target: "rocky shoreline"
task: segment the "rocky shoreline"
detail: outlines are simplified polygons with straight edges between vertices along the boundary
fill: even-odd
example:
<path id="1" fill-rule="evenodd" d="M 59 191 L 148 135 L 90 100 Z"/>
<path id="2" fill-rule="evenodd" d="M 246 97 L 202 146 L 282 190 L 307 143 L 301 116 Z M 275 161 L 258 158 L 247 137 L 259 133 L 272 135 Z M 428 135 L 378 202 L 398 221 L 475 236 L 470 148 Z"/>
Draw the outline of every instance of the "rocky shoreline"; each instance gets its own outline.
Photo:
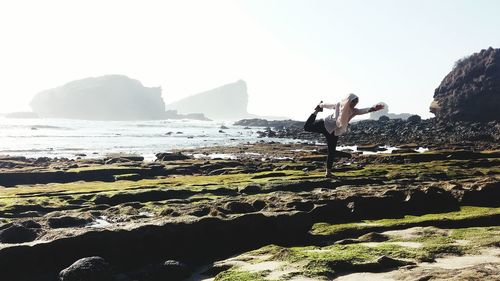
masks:
<path id="1" fill-rule="evenodd" d="M 236 147 L 215 147 L 158 154 L 155 162 L 144 162 L 143 158 L 129 155 L 94 160 L 9 157 L 0 157 L 0 231 L 0 260 L 2 280 L 13 281 L 98 280 L 323 280 L 369 272 L 413 270 L 419 274 L 440 277 L 450 273 L 441 268 L 430 270 L 425 263 L 438 264 L 441 258 L 478 254 L 469 246 L 451 246 L 465 239 L 477 249 L 492 250 L 499 246 L 500 190 L 500 150 L 433 149 L 424 153 L 412 152 L 368 155 L 340 153 L 335 165 L 335 179 L 323 178 L 325 146 L 312 143 L 285 144 L 270 142 L 260 142 Z M 411 229 L 419 226 L 427 235 L 420 250 L 406 246 L 418 242 L 385 233 L 392 231 Z M 471 269 L 463 269 L 464 275 L 485 271 L 482 263 Z M 384 236 L 384 241 L 366 240 L 365 234 Z M 351 253 L 361 251 L 368 253 L 362 258 L 354 258 Z M 376 243 L 381 245 L 376 251 L 362 243 Z M 281 265 L 268 268 L 248 264 Z M 489 276 L 498 276 L 498 269 L 493 269 Z M 220 155 L 232 155 L 231 159 L 223 159 Z"/>
<path id="2" fill-rule="evenodd" d="M 350 124 L 349 132 L 339 138 L 339 145 L 350 146 L 368 144 L 380 146 L 395 146 L 399 147 L 411 144 L 417 147 L 440 148 L 448 149 L 453 148 L 481 150 L 490 149 L 498 149 L 500 141 L 500 125 L 499 121 L 481 122 L 457 121 L 441 120 L 437 118 L 422 119 L 417 115 L 412 115 L 407 120 L 382 118 L 378 120 L 363 120 Z M 269 121 L 261 119 L 246 119 L 238 121 L 234 125 L 248 126 L 267 127 L 267 129 L 259 132 L 259 136 L 263 138 L 269 137 L 276 138 L 289 138 L 323 142 L 323 136 L 303 131 L 303 122 L 290 120 L 282 121 Z"/>

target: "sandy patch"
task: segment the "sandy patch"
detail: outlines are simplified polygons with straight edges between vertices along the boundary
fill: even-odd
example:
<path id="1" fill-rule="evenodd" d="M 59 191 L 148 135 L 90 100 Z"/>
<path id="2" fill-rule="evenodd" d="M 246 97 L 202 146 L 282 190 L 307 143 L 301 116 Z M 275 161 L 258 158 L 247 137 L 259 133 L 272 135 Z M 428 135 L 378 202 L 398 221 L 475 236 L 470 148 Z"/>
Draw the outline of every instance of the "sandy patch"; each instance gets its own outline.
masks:
<path id="1" fill-rule="evenodd" d="M 267 261 L 263 262 L 253 264 L 251 263 L 246 263 L 242 264 L 241 269 L 245 271 L 255 272 L 268 270 L 271 271 L 275 271 L 283 266 L 284 264 L 283 262 L 273 261 Z"/>
<path id="2" fill-rule="evenodd" d="M 359 243 L 359 245 L 361 245 L 369 247 L 378 247 L 385 244 L 391 244 L 400 246 L 404 247 L 415 248 L 420 248 L 422 247 L 422 243 L 414 242 L 365 242 L 363 243 Z"/>
<path id="3" fill-rule="evenodd" d="M 307 277 L 300 276 L 296 276 L 288 280 L 291 281 L 322 281 L 319 279 L 315 279 Z"/>
<path id="4" fill-rule="evenodd" d="M 387 273 L 354 273 L 346 275 L 341 276 L 335 279 L 337 281 L 358 281 L 362 280 L 379 281 L 392 281 L 397 280 L 390 276 L 393 274 L 389 272 Z"/>
<path id="5" fill-rule="evenodd" d="M 456 269 L 469 267 L 485 263 L 500 263 L 500 248 L 493 248 L 482 251 L 481 255 L 477 255 L 469 256 L 471 255 L 459 256 L 452 256 L 441 258 L 437 258 L 435 263 L 422 263 L 421 266 L 432 267 L 437 267 L 447 269 Z"/>
<path id="6" fill-rule="evenodd" d="M 462 246 L 466 246 L 466 245 L 470 244 L 470 241 L 468 240 L 455 240 L 455 243 L 454 244 Z"/>
<path id="7" fill-rule="evenodd" d="M 413 227 L 408 229 L 396 230 L 386 231 L 382 233 L 386 235 L 391 236 L 399 237 L 403 239 L 413 239 L 422 237 L 426 229 L 429 230 L 429 227 Z M 432 228 L 432 231 L 436 233 L 435 234 L 437 237 L 438 235 L 447 236 L 449 232 L 448 230 L 440 229 L 436 228 Z"/>

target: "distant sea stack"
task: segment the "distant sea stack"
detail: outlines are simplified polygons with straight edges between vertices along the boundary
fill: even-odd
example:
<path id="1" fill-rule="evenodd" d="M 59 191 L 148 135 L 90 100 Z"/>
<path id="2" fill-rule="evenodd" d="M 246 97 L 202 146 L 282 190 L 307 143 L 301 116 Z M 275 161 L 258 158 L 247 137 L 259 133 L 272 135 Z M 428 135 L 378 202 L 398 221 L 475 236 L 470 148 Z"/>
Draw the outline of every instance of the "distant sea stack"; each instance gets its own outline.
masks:
<path id="1" fill-rule="evenodd" d="M 167 109 L 176 110 L 181 114 L 202 113 L 210 119 L 221 119 L 234 120 L 252 117 L 252 115 L 247 112 L 248 101 L 247 84 L 242 80 L 237 81 L 237 82 L 224 85 L 220 87 L 185 98 L 176 102 L 167 105 Z"/>
<path id="2" fill-rule="evenodd" d="M 470 56 L 457 61 L 453 69 L 444 79 L 434 93 L 434 99 L 430 107 L 430 111 L 435 114 L 437 118 L 456 121 L 460 120 L 465 121 L 500 121 L 500 49 L 491 48 L 483 50 Z"/>
<path id="3" fill-rule="evenodd" d="M 70 82 L 62 86 L 44 91 L 37 94 L 30 104 L 35 113 L 44 118 L 60 118 L 94 120 L 147 120 L 164 119 L 165 115 L 165 105 L 161 95 L 161 87 L 144 87 L 140 81 L 129 78 L 123 75 L 106 75 L 104 76 L 87 78 Z"/>
<path id="4" fill-rule="evenodd" d="M 403 119 L 405 120 L 411 116 L 412 116 L 412 114 L 406 113 L 394 114 L 396 113 L 389 113 L 389 107 L 386 103 L 382 102 L 379 103 L 384 105 L 384 108 L 381 110 L 373 112 L 370 113 L 370 115 L 369 119 L 375 120 L 379 120 L 380 117 L 385 116 L 386 116 L 391 119 Z"/>

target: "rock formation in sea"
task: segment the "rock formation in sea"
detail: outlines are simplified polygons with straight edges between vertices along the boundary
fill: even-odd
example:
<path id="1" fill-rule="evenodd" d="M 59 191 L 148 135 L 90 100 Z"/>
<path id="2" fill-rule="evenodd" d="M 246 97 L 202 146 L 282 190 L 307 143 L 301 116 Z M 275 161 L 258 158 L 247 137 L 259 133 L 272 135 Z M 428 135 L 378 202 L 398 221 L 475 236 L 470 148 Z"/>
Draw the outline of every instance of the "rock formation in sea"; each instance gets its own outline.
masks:
<path id="1" fill-rule="evenodd" d="M 166 112 L 161 87 L 144 87 L 141 82 L 123 75 L 106 75 L 104 76 L 87 78 L 70 82 L 62 86 L 40 92 L 33 99 L 30 104 L 34 112 L 43 118 L 60 118 L 94 120 L 146 120 L 190 118 L 205 120 L 207 119 L 201 114 L 193 115 L 178 115 L 173 112 Z"/>
<path id="2" fill-rule="evenodd" d="M 369 119 L 376 120 L 377 120 L 382 116 L 386 116 L 390 119 L 405 119 L 405 120 L 409 117 L 413 115 L 409 113 L 398 113 L 400 114 L 393 113 L 389 113 L 389 105 L 383 102 L 381 102 L 379 103 L 384 105 L 384 109 L 375 112 L 371 112 L 370 115 Z"/>
<path id="3" fill-rule="evenodd" d="M 87 78 L 70 82 L 62 86 L 40 92 L 35 96 L 30 105 L 34 111 L 42 117 L 57 118 L 83 119 L 90 120 L 141 120 L 162 119 L 165 111 L 165 106 L 161 94 L 161 87 L 144 87 L 140 81 L 129 78 L 123 75 L 106 75 L 104 76 Z"/>
<path id="4" fill-rule="evenodd" d="M 206 121 L 210 121 L 212 120 L 208 118 L 202 113 L 196 113 L 184 114 L 180 114 L 176 111 L 178 110 L 167 110 L 165 113 L 165 118 L 168 119 L 188 119 Z"/>
<path id="5" fill-rule="evenodd" d="M 254 116 L 247 112 L 248 100 L 247 86 L 245 81 L 239 79 L 239 81 L 232 83 L 182 99 L 176 102 L 166 105 L 167 109 L 176 110 L 181 114 L 198 113 L 202 113 L 210 119 L 221 119 L 234 120 L 252 117 Z"/>
<path id="6" fill-rule="evenodd" d="M 491 47 L 457 61 L 453 69 L 443 80 L 439 86 L 435 91 L 433 100 L 430 107 L 430 111 L 435 114 L 437 118 L 448 120 L 477 121 L 485 121 L 500 120 L 500 49 L 495 49 Z"/>

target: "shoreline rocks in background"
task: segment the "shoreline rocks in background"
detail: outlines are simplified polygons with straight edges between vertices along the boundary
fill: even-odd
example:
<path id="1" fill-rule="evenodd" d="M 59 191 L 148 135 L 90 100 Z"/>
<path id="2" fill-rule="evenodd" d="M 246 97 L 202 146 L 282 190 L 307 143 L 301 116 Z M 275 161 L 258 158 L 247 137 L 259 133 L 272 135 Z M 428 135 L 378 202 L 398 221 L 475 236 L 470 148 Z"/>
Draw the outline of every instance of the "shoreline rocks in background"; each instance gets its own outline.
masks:
<path id="1" fill-rule="evenodd" d="M 430 111 L 435 114 L 437 118 L 448 120 L 479 121 L 500 121 L 500 49 L 495 49 L 490 47 L 472 55 L 457 61 L 453 69 L 443 80 L 434 93 L 434 99 L 430 106 Z"/>
<path id="2" fill-rule="evenodd" d="M 304 122 L 292 120 L 291 119 L 285 120 L 274 120 L 270 121 L 265 119 L 258 118 L 255 118 L 251 119 L 243 119 L 238 121 L 233 124 L 237 126 L 254 127 L 270 127 L 278 129 L 281 129 L 295 127 L 303 127 L 304 123 Z"/>
<path id="3" fill-rule="evenodd" d="M 168 161 L 185 160 L 190 158 L 190 157 L 179 152 L 175 153 L 171 153 L 165 152 L 167 153 L 159 153 L 155 155 L 157 159 L 155 160 L 158 161 Z"/>
<path id="4" fill-rule="evenodd" d="M 410 143 L 416 143 L 422 147 L 437 147 L 446 148 L 460 146 L 461 148 L 490 149 L 498 148 L 500 139 L 500 122 L 496 121 L 486 122 L 454 121 L 444 121 L 437 118 L 426 119 L 422 120 L 419 115 L 412 115 L 407 120 L 397 119 L 390 119 L 385 116 L 381 116 L 378 121 L 372 120 L 364 120 L 349 124 L 349 132 L 340 137 L 338 144 L 343 145 L 377 144 L 391 146 L 398 146 Z M 246 119 L 238 121 L 234 125 L 247 126 L 269 126 L 266 130 L 257 132 L 260 137 L 286 138 L 306 140 L 318 142 L 324 142 L 324 136 L 304 131 L 303 126 L 304 122 L 288 120 L 284 121 L 269 121 L 261 119 Z"/>

